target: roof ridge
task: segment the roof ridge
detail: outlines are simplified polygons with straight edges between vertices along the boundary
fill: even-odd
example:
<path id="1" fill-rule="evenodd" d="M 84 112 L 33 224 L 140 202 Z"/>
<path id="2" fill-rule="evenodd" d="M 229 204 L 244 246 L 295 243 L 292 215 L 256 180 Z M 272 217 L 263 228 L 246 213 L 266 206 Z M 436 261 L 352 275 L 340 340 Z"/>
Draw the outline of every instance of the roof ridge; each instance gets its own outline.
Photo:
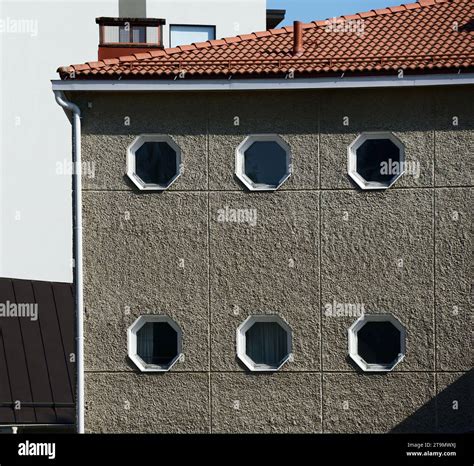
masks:
<path id="1" fill-rule="evenodd" d="M 336 17 L 328 18 L 325 20 L 314 21 L 311 23 L 319 26 L 326 25 L 328 20 L 343 20 L 364 19 L 369 17 L 380 16 L 408 11 L 416 9 L 419 9 L 439 4 L 451 2 L 451 3 L 460 2 L 467 2 L 472 0 L 417 0 L 416 2 L 406 3 L 400 5 L 370 10 L 349 15 L 343 15 Z"/>
<path id="2" fill-rule="evenodd" d="M 185 51 L 196 50 L 211 47 L 217 47 L 234 43 L 240 43 L 252 40 L 257 40 L 261 38 L 293 32 L 294 26 L 286 26 L 281 28 L 277 28 L 240 35 L 196 43 L 146 52 L 142 52 L 114 58 L 88 62 L 81 64 L 71 65 L 59 67 L 57 72 L 67 73 L 75 69 L 80 70 L 88 67 L 95 69 L 122 62 L 134 62 L 140 60 L 158 57 L 170 56 Z M 343 22 L 347 20 L 362 19 L 370 17 L 380 16 L 424 8 L 439 4 L 448 3 L 469 2 L 473 0 L 418 0 L 413 3 L 402 4 L 397 6 L 375 9 L 350 15 L 344 15 L 323 20 L 319 20 L 308 23 L 303 23 L 303 29 L 309 29 L 327 25 L 330 20 Z"/>

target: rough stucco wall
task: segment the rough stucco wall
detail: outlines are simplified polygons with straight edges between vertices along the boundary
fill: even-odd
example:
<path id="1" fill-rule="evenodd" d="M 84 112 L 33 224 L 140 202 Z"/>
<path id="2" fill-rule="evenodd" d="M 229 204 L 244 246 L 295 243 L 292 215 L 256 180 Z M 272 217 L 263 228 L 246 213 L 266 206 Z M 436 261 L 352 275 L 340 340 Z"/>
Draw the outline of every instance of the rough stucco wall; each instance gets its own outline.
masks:
<path id="1" fill-rule="evenodd" d="M 330 191 L 323 194 L 321 242 L 322 251 L 321 274 L 323 303 L 363 303 L 365 313 L 392 313 L 407 329 L 407 354 L 404 362 L 396 368 L 401 371 L 434 370 L 433 241 L 433 193 L 429 190 L 410 189 L 391 189 L 383 193 L 373 192 L 362 195 L 356 191 Z M 323 354 L 324 368 L 330 370 L 357 370 L 347 356 L 347 330 L 355 319 L 351 317 L 337 317 L 323 317 Z"/>
<path id="2" fill-rule="evenodd" d="M 211 374 L 212 390 L 212 420 L 213 432 L 226 433 L 309 433 L 321 431 L 321 379 L 314 373 L 296 373 L 251 374 L 235 373 L 215 373 Z"/>
<path id="3" fill-rule="evenodd" d="M 432 432 L 436 430 L 434 406 L 428 405 L 435 392 L 434 373 L 407 373 L 393 372 L 384 374 L 324 374 L 324 410 L 325 432 L 336 433 L 354 433 L 377 432 Z M 426 406 L 423 416 L 413 416 L 416 411 Z"/>
<path id="4" fill-rule="evenodd" d="M 318 259 L 319 195 L 315 191 L 306 193 L 281 191 L 274 193 L 245 193 L 213 192 L 210 196 L 210 246 L 211 312 L 212 318 L 211 335 L 212 371 L 247 371 L 236 357 L 235 341 L 236 329 L 250 314 L 276 313 L 286 320 L 293 330 L 294 362 L 283 366 L 282 371 L 320 371 L 320 315 L 318 311 L 319 293 Z M 257 209 L 257 225 L 253 227 L 240 224 L 218 223 L 216 212 L 226 206 L 238 209 Z"/>
<path id="5" fill-rule="evenodd" d="M 436 294 L 435 298 L 437 310 L 437 349 L 436 366 L 438 370 L 452 371 L 456 370 L 463 371 L 469 370 L 473 365 L 472 342 L 472 324 L 470 319 L 471 307 L 470 302 L 472 271 L 472 254 L 473 248 L 471 226 L 471 218 L 473 207 L 470 188 L 444 188 L 436 190 L 435 197 L 436 215 L 435 219 L 436 225 Z"/>
<path id="6" fill-rule="evenodd" d="M 128 432 L 143 433 L 156 433 L 159 425 L 159 431 L 169 433 L 208 433 L 209 419 L 209 388 L 208 375 L 203 373 L 177 374 L 173 373 L 163 374 L 126 374 L 116 372 L 112 373 L 88 373 L 86 381 L 86 428 L 88 432 L 107 433 L 124 433 Z"/>
<path id="7" fill-rule="evenodd" d="M 449 186 L 472 186 L 473 182 L 474 160 L 472 153 L 474 145 L 474 114 L 468 102 L 472 100 L 472 92 L 463 87 L 437 93 L 434 100 L 436 117 L 435 146 L 436 173 L 435 183 L 436 187 Z M 457 117 L 457 127 L 452 124 Z"/>
<path id="8" fill-rule="evenodd" d="M 207 199 L 205 194 L 177 193 L 170 197 L 151 195 L 142 196 L 131 192 L 96 192 L 86 191 L 84 195 L 84 211 L 86 238 L 84 246 L 86 313 L 85 350 L 85 362 L 88 369 L 99 371 L 112 370 L 117 371 L 134 370 L 135 366 L 127 358 L 127 348 L 123 341 L 127 329 L 141 314 L 155 313 L 168 315 L 178 322 L 183 332 L 183 342 L 185 346 L 185 360 L 174 367 L 175 371 L 208 371 L 208 314 L 207 249 Z M 184 259 L 184 267 L 180 267 L 180 259 Z"/>
<path id="9" fill-rule="evenodd" d="M 389 131 L 394 133 L 405 146 L 406 162 L 418 162 L 420 166 L 420 177 L 405 176 L 397 181 L 396 188 L 409 187 L 426 187 L 433 186 L 434 142 L 434 93 L 425 89 L 410 89 L 399 90 L 354 90 L 328 91 L 322 94 L 320 127 L 321 189 L 353 189 L 353 183 L 347 175 L 347 148 L 361 132 L 372 131 Z"/>
<path id="10" fill-rule="evenodd" d="M 280 93 L 136 94 L 82 94 L 77 100 L 83 111 L 83 158 L 95 166 L 95 177 L 84 180 L 85 262 L 86 428 L 90 431 L 128 432 L 399 432 L 472 430 L 472 373 L 466 373 L 472 365 L 469 305 L 470 197 L 472 182 L 469 170 L 474 125 L 467 97 L 473 88 L 445 89 L 352 90 Z M 335 302 L 364 304 L 366 312 L 389 312 L 397 316 L 407 329 L 407 356 L 391 374 L 364 374 L 347 359 L 347 329 L 357 317 L 327 317 L 323 305 Z M 387 192 L 360 192 L 347 176 L 347 147 L 361 131 L 393 131 L 405 145 L 407 160 L 420 162 L 420 177 L 405 175 Z M 294 359 L 275 374 L 250 374 L 235 356 L 235 328 L 251 313 L 278 313 L 292 326 Z M 277 193 L 248 193 L 234 175 L 234 150 L 248 134 L 278 133 L 292 148 L 293 174 Z M 127 357 L 126 330 L 137 316 L 150 313 L 168 314 L 182 327 L 184 359 L 165 374 L 140 374 Z M 169 134 L 181 148 L 185 171 L 168 192 L 140 194 L 126 177 L 126 148 L 138 134 Z M 257 225 L 218 222 L 217 211 L 224 207 L 257 209 Z M 452 127 L 452 116 L 459 116 L 459 126 Z"/>

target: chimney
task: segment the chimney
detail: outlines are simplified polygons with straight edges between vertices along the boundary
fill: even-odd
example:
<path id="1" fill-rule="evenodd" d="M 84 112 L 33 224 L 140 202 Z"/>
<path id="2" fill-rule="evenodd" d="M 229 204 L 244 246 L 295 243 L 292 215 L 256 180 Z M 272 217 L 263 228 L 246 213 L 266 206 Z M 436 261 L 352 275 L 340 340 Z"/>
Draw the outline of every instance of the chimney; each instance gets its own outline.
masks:
<path id="1" fill-rule="evenodd" d="M 96 22 L 99 26 L 99 46 L 98 59 L 114 58 L 163 48 L 163 27 L 166 23 L 165 19 L 151 18 L 132 18 L 124 17 L 118 18 L 104 17 L 96 18 Z"/>
<path id="2" fill-rule="evenodd" d="M 299 21 L 294 21 L 294 39 L 293 52 L 293 56 L 299 56 L 303 54 L 304 53 L 303 38 L 303 32 L 302 23 Z"/>

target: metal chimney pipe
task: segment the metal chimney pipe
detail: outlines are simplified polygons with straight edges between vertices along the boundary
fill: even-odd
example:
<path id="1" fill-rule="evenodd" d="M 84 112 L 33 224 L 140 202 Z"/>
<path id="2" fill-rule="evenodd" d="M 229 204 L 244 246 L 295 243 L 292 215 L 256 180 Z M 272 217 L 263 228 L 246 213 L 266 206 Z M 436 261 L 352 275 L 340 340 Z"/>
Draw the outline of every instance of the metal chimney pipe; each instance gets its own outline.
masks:
<path id="1" fill-rule="evenodd" d="M 303 30 L 302 23 L 299 21 L 294 21 L 294 39 L 293 52 L 293 56 L 299 56 L 303 54 L 304 53 L 303 38 Z"/>

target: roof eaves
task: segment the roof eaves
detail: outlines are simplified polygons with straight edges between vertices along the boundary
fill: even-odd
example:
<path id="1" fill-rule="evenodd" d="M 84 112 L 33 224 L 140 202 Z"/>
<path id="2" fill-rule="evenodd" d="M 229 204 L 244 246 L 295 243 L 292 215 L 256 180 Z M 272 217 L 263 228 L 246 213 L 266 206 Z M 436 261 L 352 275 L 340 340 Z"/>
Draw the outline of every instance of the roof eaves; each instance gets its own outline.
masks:
<path id="1" fill-rule="evenodd" d="M 293 26 L 286 26 L 286 27 L 225 38 L 171 48 L 134 54 L 122 57 L 87 63 L 58 68 L 57 72 L 70 72 L 71 70 L 82 71 L 92 68 L 97 69 L 105 66 L 127 62 L 131 62 L 139 60 L 167 56 L 177 54 L 187 51 L 240 43 L 246 41 L 257 40 L 261 38 L 276 35 L 287 34 L 293 32 Z M 313 28 L 326 26 L 329 21 L 341 22 L 358 19 L 361 19 L 392 14 L 416 9 L 457 0 L 419 0 L 415 3 L 404 4 L 399 6 L 383 8 L 360 13 L 321 20 L 303 24 L 303 29 Z"/>

